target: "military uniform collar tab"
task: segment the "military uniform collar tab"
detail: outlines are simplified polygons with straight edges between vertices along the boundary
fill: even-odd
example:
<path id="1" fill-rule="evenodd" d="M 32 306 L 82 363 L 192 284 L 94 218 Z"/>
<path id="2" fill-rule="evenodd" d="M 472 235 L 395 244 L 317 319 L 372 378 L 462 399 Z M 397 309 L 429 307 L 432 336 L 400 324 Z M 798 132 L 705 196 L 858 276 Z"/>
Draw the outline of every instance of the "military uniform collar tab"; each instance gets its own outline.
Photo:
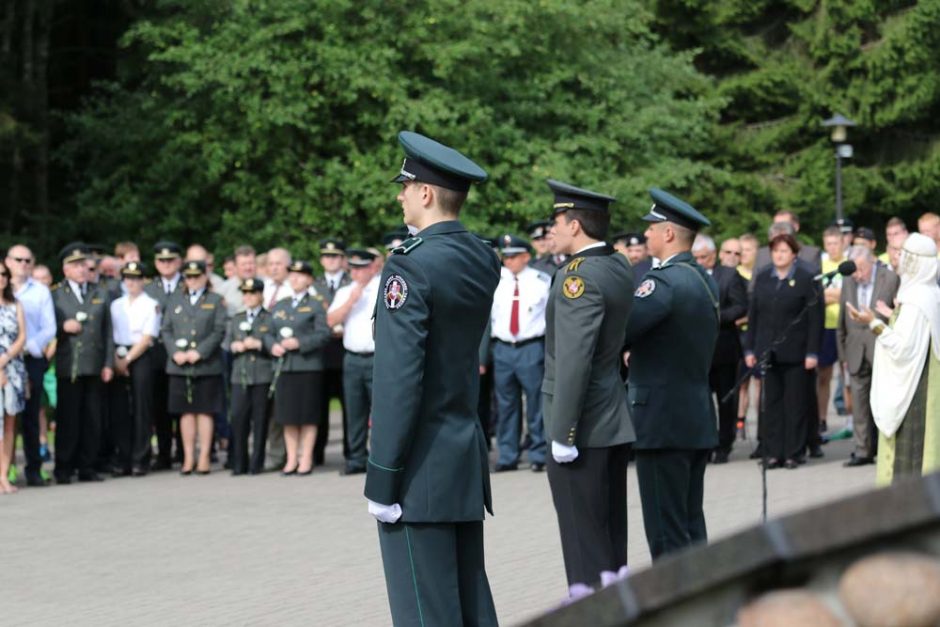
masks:
<path id="1" fill-rule="evenodd" d="M 690 251 L 683 251 L 672 256 L 663 262 L 659 267 L 667 267 L 677 263 L 688 262 L 694 259 Z"/>
<path id="2" fill-rule="evenodd" d="M 432 224 L 416 234 L 422 238 L 432 235 L 466 232 L 466 229 L 459 220 L 449 220 Z"/>
<path id="3" fill-rule="evenodd" d="M 594 246 L 581 251 L 572 256 L 575 258 L 580 257 L 610 256 L 615 250 L 609 245 L 604 242 L 603 246 Z"/>

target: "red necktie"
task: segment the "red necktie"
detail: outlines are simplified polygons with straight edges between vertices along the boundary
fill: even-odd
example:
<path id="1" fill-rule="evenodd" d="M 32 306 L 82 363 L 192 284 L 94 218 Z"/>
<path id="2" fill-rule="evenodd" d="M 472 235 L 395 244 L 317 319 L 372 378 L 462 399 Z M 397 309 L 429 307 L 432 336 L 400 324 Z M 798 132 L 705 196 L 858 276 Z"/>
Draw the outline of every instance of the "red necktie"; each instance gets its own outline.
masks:
<path id="1" fill-rule="evenodd" d="M 274 283 L 274 289 L 272 292 L 267 308 L 268 310 L 272 310 L 277 301 L 277 294 L 279 290 L 281 283 Z"/>
<path id="2" fill-rule="evenodd" d="M 511 312 L 510 325 L 509 330 L 514 337 L 519 335 L 519 284 L 517 276 L 515 279 L 515 287 L 513 296 L 513 300 Z"/>

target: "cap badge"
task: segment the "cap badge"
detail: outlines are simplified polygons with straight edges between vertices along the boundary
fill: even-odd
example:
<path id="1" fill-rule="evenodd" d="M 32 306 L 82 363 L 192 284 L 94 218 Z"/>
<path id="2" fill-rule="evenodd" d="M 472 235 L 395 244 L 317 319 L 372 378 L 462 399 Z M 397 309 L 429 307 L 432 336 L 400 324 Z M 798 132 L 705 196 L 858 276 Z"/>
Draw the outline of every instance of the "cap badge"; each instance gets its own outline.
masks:
<path id="1" fill-rule="evenodd" d="M 654 292 L 656 286 L 655 282 L 651 279 L 645 279 L 635 291 L 634 295 L 638 298 L 644 298 L 650 295 Z"/>
<path id="2" fill-rule="evenodd" d="M 563 284 L 563 292 L 565 296 L 570 299 L 576 299 L 583 295 L 585 288 L 585 286 L 582 278 L 577 276 L 573 276 L 566 278 Z"/>
<path id="3" fill-rule="evenodd" d="M 404 304 L 408 295 L 408 287 L 406 282 L 403 277 L 397 274 L 394 274 L 389 276 L 385 283 L 383 299 L 387 310 L 396 310 L 401 308 Z"/>
<path id="4" fill-rule="evenodd" d="M 411 173 L 406 170 L 407 158 L 404 158 L 400 170 L 400 174 L 409 180 L 412 181 L 416 179 L 416 175 Z"/>

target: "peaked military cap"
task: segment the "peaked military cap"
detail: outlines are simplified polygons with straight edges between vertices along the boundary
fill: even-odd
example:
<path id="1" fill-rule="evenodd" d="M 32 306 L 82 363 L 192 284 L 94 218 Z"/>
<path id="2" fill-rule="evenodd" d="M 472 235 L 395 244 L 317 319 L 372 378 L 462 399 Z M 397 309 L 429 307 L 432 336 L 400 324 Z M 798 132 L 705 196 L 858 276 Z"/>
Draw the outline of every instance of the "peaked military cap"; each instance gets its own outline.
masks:
<path id="1" fill-rule="evenodd" d="M 88 258 L 87 250 L 85 244 L 81 242 L 73 242 L 68 244 L 60 251 L 59 255 L 61 262 L 65 264 L 84 260 Z"/>
<path id="2" fill-rule="evenodd" d="M 640 233 L 630 232 L 625 232 L 623 233 L 618 233 L 610 239 L 615 242 L 618 241 L 623 241 L 628 246 L 646 245 L 646 236 Z"/>
<path id="3" fill-rule="evenodd" d="M 181 257 L 181 249 L 179 245 L 174 242 L 168 241 L 161 241 L 154 245 L 154 250 L 155 258 L 159 260 L 175 259 Z"/>
<path id="4" fill-rule="evenodd" d="M 407 228 L 402 227 L 388 232 L 383 235 L 382 242 L 385 248 L 389 250 L 396 247 L 402 243 L 409 235 Z"/>
<path id="5" fill-rule="evenodd" d="M 833 222 L 831 226 L 837 226 L 843 234 L 848 234 L 853 233 L 854 227 L 854 222 L 849 218 L 840 218 Z"/>
<path id="6" fill-rule="evenodd" d="M 375 260 L 376 255 L 367 249 L 359 248 L 350 248 L 346 251 L 347 253 L 348 265 L 352 267 L 367 267 Z"/>
<path id="7" fill-rule="evenodd" d="M 498 239 L 501 254 L 504 256 L 512 256 L 523 253 L 531 252 L 530 245 L 524 240 L 516 236 L 509 234 L 505 234 Z"/>
<path id="8" fill-rule="evenodd" d="M 854 239 L 860 239 L 867 240 L 873 242 L 877 242 L 876 237 L 873 230 L 867 227 L 860 227 L 855 230 L 854 235 Z"/>
<path id="9" fill-rule="evenodd" d="M 207 268 L 206 263 L 201 260 L 188 260 L 183 264 L 182 274 L 187 277 L 191 277 L 200 276 L 206 274 Z"/>
<path id="10" fill-rule="evenodd" d="M 144 274 L 144 267 L 142 263 L 137 261 L 129 261 L 121 268 L 121 277 L 143 278 Z"/>
<path id="11" fill-rule="evenodd" d="M 314 274 L 312 266 L 308 262 L 301 260 L 296 260 L 291 263 L 288 267 L 288 272 L 296 272 L 306 274 L 312 276 Z M 338 254 L 337 252 L 332 254 Z"/>
<path id="12" fill-rule="evenodd" d="M 242 280 L 239 286 L 239 290 L 244 293 L 259 293 L 264 291 L 264 283 L 261 279 L 255 278 L 248 278 L 243 280 Z"/>
<path id="13" fill-rule="evenodd" d="M 412 181 L 418 181 L 460 192 L 468 192 L 471 183 L 486 181 L 488 175 L 481 167 L 459 152 L 421 134 L 409 131 L 401 131 L 397 137 L 406 154 L 398 176 L 394 178 L 392 182 L 400 183 Z"/>
<path id="14" fill-rule="evenodd" d="M 547 184 L 555 195 L 553 216 L 572 209 L 601 211 L 608 212 L 610 203 L 615 201 L 614 197 L 595 192 L 552 179 L 548 179 Z"/>
<path id="15" fill-rule="evenodd" d="M 532 240 L 538 240 L 547 236 L 550 228 L 553 223 L 547 220 L 541 220 L 530 223 L 527 227 L 527 232 Z"/>
<path id="16" fill-rule="evenodd" d="M 86 251 L 89 256 L 93 256 L 98 257 L 105 255 L 106 249 L 103 245 L 96 243 L 92 244 L 86 244 Z"/>
<path id="17" fill-rule="evenodd" d="M 690 229 L 696 231 L 705 226 L 710 226 L 710 221 L 693 207 L 684 201 L 677 198 L 669 193 L 657 188 L 651 188 L 649 192 L 654 202 L 648 214 L 642 219 L 649 222 L 671 222 Z"/>
<path id="18" fill-rule="evenodd" d="M 344 256 L 346 253 L 346 247 L 343 241 L 333 238 L 324 238 L 319 241 L 320 253 L 322 255 L 333 255 Z"/>

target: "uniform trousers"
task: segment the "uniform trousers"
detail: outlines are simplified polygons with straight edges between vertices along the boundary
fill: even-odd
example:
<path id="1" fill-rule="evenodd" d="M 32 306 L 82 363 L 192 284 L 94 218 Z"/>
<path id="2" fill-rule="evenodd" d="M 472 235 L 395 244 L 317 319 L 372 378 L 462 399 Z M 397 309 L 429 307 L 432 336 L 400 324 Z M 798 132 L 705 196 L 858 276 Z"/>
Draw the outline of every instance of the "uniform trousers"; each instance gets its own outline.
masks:
<path id="1" fill-rule="evenodd" d="M 718 402 L 719 426 L 718 430 L 719 440 L 718 449 L 727 452 L 731 452 L 736 436 L 736 431 L 738 400 L 738 393 L 733 393 L 726 401 L 722 402 L 725 397 L 733 389 L 737 382 L 737 362 L 729 364 L 713 364 L 709 374 L 709 381 L 712 392 L 716 394 Z"/>
<path id="2" fill-rule="evenodd" d="M 48 366 L 48 361 L 43 357 L 38 358 L 27 355 L 24 360 L 30 387 L 32 392 L 27 399 L 25 408 L 21 416 L 24 455 L 26 463 L 25 468 L 27 478 L 39 479 L 42 462 L 40 451 L 39 413 L 42 401 L 43 379 Z"/>
<path id="3" fill-rule="evenodd" d="M 765 371 L 763 379 L 763 395 L 762 404 L 764 408 L 760 415 L 759 426 L 761 447 L 766 457 L 782 461 L 800 457 L 809 441 L 809 432 L 811 428 L 807 426 L 807 396 L 814 381 L 805 369 L 803 363 L 789 364 L 774 363 Z M 814 411 L 811 416 L 816 417 L 818 413 Z"/>
<path id="4" fill-rule="evenodd" d="M 55 477 L 68 478 L 76 468 L 81 473 L 93 473 L 100 443 L 101 409 L 103 394 L 103 383 L 98 375 L 78 376 L 73 383 L 70 377 L 57 377 L 57 395 L 58 399 L 56 420 Z"/>
<path id="5" fill-rule="evenodd" d="M 365 469 L 368 457 L 367 443 L 372 400 L 373 356 L 354 353 L 347 351 L 344 357 L 343 383 L 347 423 L 346 429 L 349 451 L 346 466 Z"/>
<path id="6" fill-rule="evenodd" d="M 344 397 L 343 378 L 343 369 L 328 369 L 323 371 L 323 387 L 321 399 L 321 410 L 313 453 L 313 457 L 315 465 L 323 465 L 325 457 L 325 449 L 329 440 L 330 418 L 329 406 L 331 398 L 338 398 L 341 404 L 343 431 L 343 456 L 348 459 L 349 453 L 348 443 L 346 435 L 347 415 Z"/>
<path id="7" fill-rule="evenodd" d="M 704 475 L 710 451 L 706 449 L 636 449 L 636 467 L 645 531 L 652 560 L 695 543 L 708 541 L 703 507 Z"/>
<path id="8" fill-rule="evenodd" d="M 626 484 L 629 444 L 600 448 L 581 448 L 577 459 L 569 463 L 559 464 L 549 456 L 547 467 L 549 484 L 558 521 L 568 586 L 578 583 L 590 585 L 600 580 L 602 571 L 616 571 L 627 563 L 627 501 Z"/>
<path id="9" fill-rule="evenodd" d="M 495 341 L 493 346 L 494 370 L 494 386 L 497 402 L 497 439 L 499 454 L 498 463 L 504 465 L 515 465 L 519 460 L 522 393 L 525 392 L 526 406 L 525 414 L 530 440 L 528 458 L 530 463 L 545 463 L 546 451 L 543 424 L 541 387 L 544 374 L 544 341 L 535 341 L 516 347 L 501 341 Z"/>
<path id="10" fill-rule="evenodd" d="M 870 398 L 872 374 L 872 365 L 863 357 L 858 369 L 850 374 L 853 405 L 853 435 L 855 446 L 855 456 L 861 458 L 873 458 L 877 455 L 878 434 L 875 425 L 870 404 Z"/>
<path id="11" fill-rule="evenodd" d="M 481 626 L 497 625 L 496 613 L 485 569 L 484 554 L 483 521 L 451 523 L 378 523 L 380 546 L 393 624 L 397 627 L 418 626 L 422 627 Z"/>
<path id="12" fill-rule="evenodd" d="M 147 350 L 129 365 L 129 377 L 115 377 L 110 385 L 112 392 L 110 396 L 110 411 L 112 439 L 116 446 L 115 466 L 122 470 L 129 470 L 133 467 L 147 469 L 150 455 L 150 443 L 152 432 L 153 406 L 152 365 L 151 350 Z"/>
<path id="13" fill-rule="evenodd" d="M 264 470 L 266 440 L 268 432 L 269 403 L 268 398 L 269 383 L 243 386 L 236 382 L 231 388 L 231 403 L 230 410 L 232 439 L 230 443 L 232 459 L 231 468 L 234 473 L 243 474 L 249 471 L 257 474 Z M 252 439 L 251 455 L 249 459 L 248 447 L 249 433 Z"/>
<path id="14" fill-rule="evenodd" d="M 157 438 L 158 460 L 168 466 L 171 462 L 173 439 L 173 416 L 168 412 L 169 378 L 165 371 L 166 363 L 166 352 L 161 344 L 154 347 L 152 378 L 153 400 L 153 425 Z"/>

